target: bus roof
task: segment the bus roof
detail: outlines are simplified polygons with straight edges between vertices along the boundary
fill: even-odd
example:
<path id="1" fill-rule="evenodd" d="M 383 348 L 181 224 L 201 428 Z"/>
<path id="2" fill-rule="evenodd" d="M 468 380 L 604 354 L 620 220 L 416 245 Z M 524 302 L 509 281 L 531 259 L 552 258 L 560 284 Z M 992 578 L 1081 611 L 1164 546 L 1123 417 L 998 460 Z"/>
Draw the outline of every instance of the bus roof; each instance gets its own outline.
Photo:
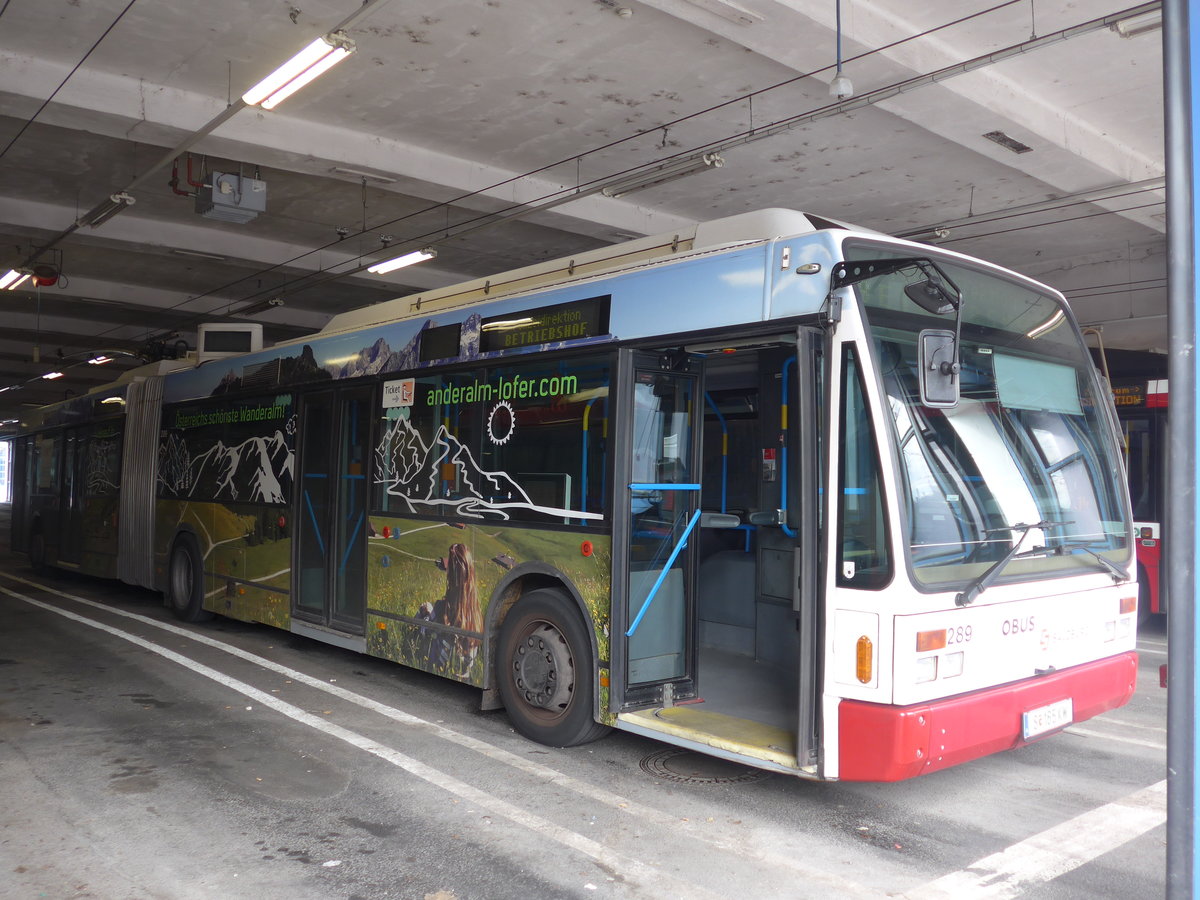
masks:
<path id="1" fill-rule="evenodd" d="M 859 227 L 790 209 L 769 208 L 695 224 L 681 230 L 636 239 L 586 252 L 570 258 L 561 258 L 399 298 L 335 315 L 318 334 L 308 338 L 370 327 L 392 321 L 424 315 L 436 310 L 468 305 L 485 299 L 492 300 L 509 295 L 650 262 L 772 240 L 781 237 L 805 234 L 831 228 L 866 231 Z"/>

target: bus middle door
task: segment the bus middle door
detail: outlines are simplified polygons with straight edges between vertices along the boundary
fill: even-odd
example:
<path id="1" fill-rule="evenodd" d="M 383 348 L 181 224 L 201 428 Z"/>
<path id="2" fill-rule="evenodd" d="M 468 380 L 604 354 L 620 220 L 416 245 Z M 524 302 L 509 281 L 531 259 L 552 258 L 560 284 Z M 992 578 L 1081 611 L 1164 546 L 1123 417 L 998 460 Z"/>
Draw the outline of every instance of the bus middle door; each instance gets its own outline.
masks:
<path id="1" fill-rule="evenodd" d="M 613 617 L 616 705 L 623 710 L 670 705 L 676 700 L 696 696 L 696 554 L 689 544 L 697 542 L 700 511 L 700 437 L 703 399 L 701 359 L 676 351 L 657 354 L 623 351 L 620 358 L 622 427 L 615 508 Z"/>
<path id="2" fill-rule="evenodd" d="M 84 429 L 76 428 L 66 431 L 63 437 L 63 455 L 60 463 L 61 467 L 57 561 L 61 565 L 78 566 L 82 557 L 82 547 L 85 537 L 83 525 L 83 506 L 86 483 L 86 469 Z"/>
<path id="3" fill-rule="evenodd" d="M 293 617 L 327 628 L 362 636 L 365 630 L 366 544 L 370 526 L 367 517 L 369 488 L 368 473 L 371 451 L 370 437 L 373 391 L 369 386 L 324 390 L 302 396 L 297 478 L 296 527 L 293 604 Z"/>

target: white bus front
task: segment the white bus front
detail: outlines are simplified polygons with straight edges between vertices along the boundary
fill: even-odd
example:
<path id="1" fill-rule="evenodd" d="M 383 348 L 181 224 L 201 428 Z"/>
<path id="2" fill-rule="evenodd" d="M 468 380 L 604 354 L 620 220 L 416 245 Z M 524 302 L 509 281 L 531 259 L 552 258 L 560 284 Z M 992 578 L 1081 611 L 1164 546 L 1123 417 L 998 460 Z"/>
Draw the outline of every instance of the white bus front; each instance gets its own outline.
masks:
<path id="1" fill-rule="evenodd" d="M 1128 506 L 1111 413 L 1077 328 L 1061 297 L 1045 287 L 960 258 L 933 254 L 922 246 L 916 255 L 934 262 L 934 267 L 907 267 L 863 278 L 844 288 L 845 311 L 834 340 L 831 378 L 841 451 L 830 469 L 831 498 L 824 686 L 825 776 L 851 780 L 899 780 L 1017 746 L 1127 702 L 1136 682 L 1136 598 Z M 914 246 L 852 240 L 845 245 L 846 259 L 884 261 L 914 256 Z M 944 304 L 913 302 L 923 281 L 945 281 L 962 299 Z M 923 376 L 955 395 L 945 404 L 922 399 Z"/>

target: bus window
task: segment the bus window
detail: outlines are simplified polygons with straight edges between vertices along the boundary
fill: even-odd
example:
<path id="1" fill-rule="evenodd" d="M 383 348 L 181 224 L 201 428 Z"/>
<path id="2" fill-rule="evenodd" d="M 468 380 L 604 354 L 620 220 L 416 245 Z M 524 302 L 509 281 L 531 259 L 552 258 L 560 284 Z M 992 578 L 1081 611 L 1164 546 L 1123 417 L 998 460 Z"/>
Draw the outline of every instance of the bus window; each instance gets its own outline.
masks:
<path id="1" fill-rule="evenodd" d="M 50 493 L 56 491 L 58 486 L 57 476 L 59 436 L 55 434 L 40 434 L 35 438 L 34 449 L 33 472 L 35 478 L 34 486 L 36 493 Z"/>
<path id="2" fill-rule="evenodd" d="M 872 589 L 884 587 L 892 577 L 878 453 L 862 382 L 862 374 L 854 349 L 847 347 L 843 365 L 842 416 L 840 443 L 843 450 L 839 466 L 839 509 L 840 545 L 837 577 L 839 586 Z"/>
<path id="3" fill-rule="evenodd" d="M 385 408 L 376 446 L 372 505 L 381 512 L 442 516 L 477 515 L 479 496 L 476 456 L 479 437 L 479 424 L 483 379 L 480 371 L 459 372 L 413 378 L 411 401 L 402 406 Z"/>
<path id="4" fill-rule="evenodd" d="M 584 523 L 567 512 L 607 513 L 604 493 L 606 464 L 604 438 L 607 423 L 610 370 L 608 360 L 565 359 L 490 369 L 487 380 L 496 390 L 491 400 L 485 404 L 481 459 L 485 470 L 506 473 L 532 502 L 532 507 L 518 506 L 510 510 L 513 519 L 545 522 L 548 516 L 567 522 Z"/>

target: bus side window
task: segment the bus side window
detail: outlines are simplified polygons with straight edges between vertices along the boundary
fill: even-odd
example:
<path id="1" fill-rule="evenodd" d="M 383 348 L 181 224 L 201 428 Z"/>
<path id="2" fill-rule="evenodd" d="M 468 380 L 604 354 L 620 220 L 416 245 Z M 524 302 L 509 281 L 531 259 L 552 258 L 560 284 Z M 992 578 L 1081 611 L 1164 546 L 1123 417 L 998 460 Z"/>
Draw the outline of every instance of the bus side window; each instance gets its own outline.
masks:
<path id="1" fill-rule="evenodd" d="M 843 449 L 839 465 L 838 510 L 839 544 L 836 582 L 839 586 L 866 589 L 880 589 L 889 582 L 892 574 L 879 459 L 870 413 L 863 386 L 862 373 L 854 349 L 847 346 L 843 360 L 840 445 Z"/>
<path id="2" fill-rule="evenodd" d="M 57 433 L 37 435 L 35 441 L 35 458 L 34 485 L 37 493 L 52 493 L 56 491 L 58 486 L 57 474 L 59 442 Z"/>

